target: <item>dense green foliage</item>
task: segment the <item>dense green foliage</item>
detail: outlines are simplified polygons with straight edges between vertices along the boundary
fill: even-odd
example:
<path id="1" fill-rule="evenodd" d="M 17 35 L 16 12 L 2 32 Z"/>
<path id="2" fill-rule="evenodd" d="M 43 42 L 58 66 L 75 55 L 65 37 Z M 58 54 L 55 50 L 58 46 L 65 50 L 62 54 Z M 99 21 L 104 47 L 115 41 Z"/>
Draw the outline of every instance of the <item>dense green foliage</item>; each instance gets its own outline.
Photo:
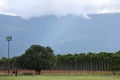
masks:
<path id="1" fill-rule="evenodd" d="M 101 53 L 90 53 L 92 52 L 88 53 L 74 54 L 73 54 L 57 55 L 57 64 L 55 69 L 64 70 L 79 70 L 86 71 L 84 70 L 93 71 L 112 71 L 113 73 L 114 74 L 115 74 L 120 71 L 120 51 L 119 51 L 115 53 L 99 52 Z"/>
<path id="2" fill-rule="evenodd" d="M 20 56 L 11 58 L 10 63 L 11 68 L 15 68 L 26 69 L 36 69 L 34 68 L 39 67 L 43 69 L 50 69 L 54 67 L 56 62 L 56 58 L 53 51 L 50 47 L 45 47 L 37 45 L 32 45 L 30 48 L 25 51 L 25 53 Z M 7 63 L 7 59 L 5 62 L 3 57 L 0 61 L 1 62 L 1 66 L 2 65 Z"/>
<path id="3" fill-rule="evenodd" d="M 113 53 L 102 52 L 98 53 L 94 53 L 90 52 L 88 53 L 72 54 L 65 54 L 61 55 L 63 54 L 54 55 L 54 51 L 49 47 L 45 47 L 37 45 L 32 45 L 30 48 L 25 51 L 25 53 L 20 56 L 11 58 L 10 61 L 11 68 L 14 67 L 16 67 L 22 69 L 35 69 L 36 65 L 37 67 L 41 67 L 42 69 L 46 69 L 63 70 L 81 70 L 85 71 L 83 70 L 94 71 L 112 71 L 114 75 L 115 74 L 120 71 L 120 51 Z M 7 58 L 3 57 L 5 58 L 0 59 L 0 65 L 3 65 L 0 68 L 7 68 L 4 66 L 7 66 Z"/>
<path id="4" fill-rule="evenodd" d="M 27 50 L 26 50 L 25 54 L 22 55 L 18 57 L 17 61 L 16 59 L 17 63 L 17 66 L 21 68 L 31 69 L 35 69 L 35 67 L 41 67 L 43 69 L 52 69 L 50 68 L 54 67 L 55 63 L 55 56 L 52 49 L 49 47 L 45 47 L 37 45 L 33 45 Z"/>
<path id="5" fill-rule="evenodd" d="M 1 59 L 0 60 L 0 69 L 7 69 L 7 63 L 8 59 L 4 57 Z"/>

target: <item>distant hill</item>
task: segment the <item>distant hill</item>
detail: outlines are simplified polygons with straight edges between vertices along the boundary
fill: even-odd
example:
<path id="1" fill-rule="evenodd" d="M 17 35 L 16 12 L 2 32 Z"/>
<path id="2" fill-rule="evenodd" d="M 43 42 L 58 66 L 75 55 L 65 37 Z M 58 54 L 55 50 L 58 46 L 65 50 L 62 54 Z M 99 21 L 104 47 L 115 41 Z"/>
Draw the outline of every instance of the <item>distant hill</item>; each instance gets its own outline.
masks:
<path id="1" fill-rule="evenodd" d="M 88 20 L 84 18 L 83 17 L 70 15 L 61 17 L 49 16 L 45 16 L 36 18 L 28 19 L 30 20 L 25 20 L 21 18 L 18 16 L 14 16 L 0 15 L 0 57 L 7 56 L 7 42 L 4 38 L 8 35 L 12 35 L 13 36 L 13 40 L 11 42 L 10 51 L 11 49 L 10 56 L 17 56 L 23 54 L 26 49 L 30 46 L 34 44 L 37 44 L 45 46 L 51 46 L 57 55 L 57 53 L 60 53 L 64 54 L 67 53 L 73 53 L 90 52 L 99 52 L 104 51 L 109 52 L 118 51 L 120 48 L 120 23 L 120 14 L 104 14 L 100 15 L 88 15 L 92 18 Z"/>

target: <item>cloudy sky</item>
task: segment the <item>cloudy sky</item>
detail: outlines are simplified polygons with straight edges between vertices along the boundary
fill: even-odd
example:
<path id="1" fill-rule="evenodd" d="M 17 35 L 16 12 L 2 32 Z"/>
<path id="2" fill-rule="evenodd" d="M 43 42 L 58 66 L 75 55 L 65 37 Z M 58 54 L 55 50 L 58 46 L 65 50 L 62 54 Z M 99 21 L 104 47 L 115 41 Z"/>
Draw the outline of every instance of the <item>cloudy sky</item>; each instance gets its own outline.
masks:
<path id="1" fill-rule="evenodd" d="M 49 15 L 54 15 L 60 17 L 60 16 L 64 16 L 70 14 L 78 16 L 82 16 L 89 19 L 90 17 L 87 15 L 94 14 L 113 13 L 120 13 L 120 0 L 59 0 L 61 1 L 55 0 L 23 0 L 25 1 L 21 0 L 0 0 L 0 13 L 3 14 L 16 16 L 20 16 L 25 19 L 29 19 L 29 18 L 42 16 Z"/>
<path id="2" fill-rule="evenodd" d="M 59 0 L 61 1 L 55 0 L 0 0 L 0 45 L 0 53 L 2 53 L 6 54 L 6 55 L 2 55 L 0 54 L 0 56 L 5 56 L 7 55 L 7 51 L 6 52 L 7 44 L 4 38 L 8 35 L 12 35 L 13 36 L 13 40 L 11 42 L 11 56 L 18 55 L 22 54 L 29 46 L 33 44 L 37 44 L 45 46 L 50 46 L 54 49 L 55 53 L 71 53 L 92 52 L 100 52 L 104 51 L 109 52 L 114 52 L 120 50 L 120 35 L 119 37 L 120 31 L 120 21 L 120 0 Z"/>

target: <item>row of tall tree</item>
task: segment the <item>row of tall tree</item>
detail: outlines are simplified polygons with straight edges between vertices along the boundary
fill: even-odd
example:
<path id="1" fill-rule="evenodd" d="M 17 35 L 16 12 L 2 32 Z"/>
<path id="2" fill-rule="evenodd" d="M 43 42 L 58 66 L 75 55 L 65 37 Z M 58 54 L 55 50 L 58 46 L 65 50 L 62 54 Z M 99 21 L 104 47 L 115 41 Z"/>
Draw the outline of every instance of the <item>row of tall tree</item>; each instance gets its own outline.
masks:
<path id="1" fill-rule="evenodd" d="M 120 50 L 119 52 L 113 53 L 102 52 L 98 53 L 90 53 L 92 52 L 88 53 L 73 54 L 59 55 L 61 54 L 57 55 L 57 64 L 55 69 L 70 70 L 85 70 L 94 71 L 92 70 L 97 71 L 111 71 L 109 70 L 116 71 L 114 70 L 119 71 L 120 71 Z"/>
<path id="2" fill-rule="evenodd" d="M 54 52 L 51 47 L 45 47 L 38 45 L 33 45 L 25 51 L 25 53 L 20 56 L 14 57 L 9 60 L 10 62 L 10 68 L 13 69 L 11 68 L 28 69 L 32 69 L 32 70 L 36 68 L 46 69 L 63 70 L 81 70 L 98 71 L 111 71 L 115 72 L 120 71 L 120 51 L 113 53 L 104 52 L 96 53 L 89 52 L 89 53 L 72 54 L 59 54 L 55 55 Z M 7 63 L 8 59 L 4 57 L 0 59 L 0 68 L 3 69 L 7 69 Z"/>

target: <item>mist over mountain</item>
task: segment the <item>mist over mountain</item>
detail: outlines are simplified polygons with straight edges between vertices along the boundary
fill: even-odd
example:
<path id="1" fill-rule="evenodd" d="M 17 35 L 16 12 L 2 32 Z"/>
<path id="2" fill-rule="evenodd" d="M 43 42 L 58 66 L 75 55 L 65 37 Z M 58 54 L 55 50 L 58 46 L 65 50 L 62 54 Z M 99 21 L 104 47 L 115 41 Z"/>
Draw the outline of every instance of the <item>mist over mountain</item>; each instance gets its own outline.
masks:
<path id="1" fill-rule="evenodd" d="M 56 54 L 61 53 L 61 54 L 70 53 L 92 52 L 100 52 L 104 51 L 109 52 L 115 52 L 119 50 L 120 50 L 120 30 L 120 14 L 102 14 L 96 15 L 98 14 L 94 15 L 89 15 L 90 19 L 86 19 L 83 17 L 76 16 L 70 15 L 60 17 L 52 16 L 45 16 L 28 19 L 22 19 L 22 18 L 18 16 L 14 16 L 0 15 L 0 57 L 7 57 L 7 45 L 6 36 L 12 35 L 10 36 L 14 37 L 12 39 L 12 41 L 10 41 L 10 57 L 20 55 L 24 53 L 26 49 L 28 49 L 30 45 L 36 44 L 44 46 L 48 46 L 52 47 Z"/>

